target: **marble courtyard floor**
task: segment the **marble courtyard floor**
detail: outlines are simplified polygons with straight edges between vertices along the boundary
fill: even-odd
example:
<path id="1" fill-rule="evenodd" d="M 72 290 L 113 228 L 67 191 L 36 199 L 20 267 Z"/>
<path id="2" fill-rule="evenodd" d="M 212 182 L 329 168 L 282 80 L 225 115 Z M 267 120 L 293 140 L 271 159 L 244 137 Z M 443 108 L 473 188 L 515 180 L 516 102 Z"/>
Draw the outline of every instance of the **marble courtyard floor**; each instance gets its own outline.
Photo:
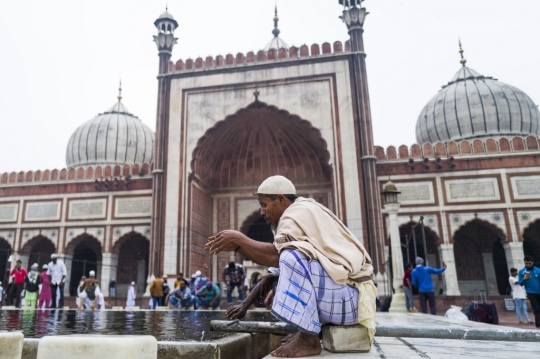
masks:
<path id="1" fill-rule="evenodd" d="M 322 355 L 314 358 L 361 359 L 388 359 L 419 358 L 442 359 L 469 358 L 512 359 L 517 358 L 538 358 L 540 354 L 540 329 L 539 332 L 539 343 L 527 342 L 483 341 L 444 339 L 397 338 L 376 337 L 370 353 L 336 354 L 323 351 Z M 434 316 L 422 314 L 394 313 L 377 313 L 376 321 L 378 325 L 412 326 L 425 328 L 436 327 L 461 328 L 465 327 L 474 328 L 494 328 L 520 330 L 516 327 L 498 326 L 468 321 L 461 321 L 451 320 L 441 316 Z M 534 329 L 533 325 L 520 328 L 522 329 Z M 265 358 L 272 358 L 270 355 Z"/>

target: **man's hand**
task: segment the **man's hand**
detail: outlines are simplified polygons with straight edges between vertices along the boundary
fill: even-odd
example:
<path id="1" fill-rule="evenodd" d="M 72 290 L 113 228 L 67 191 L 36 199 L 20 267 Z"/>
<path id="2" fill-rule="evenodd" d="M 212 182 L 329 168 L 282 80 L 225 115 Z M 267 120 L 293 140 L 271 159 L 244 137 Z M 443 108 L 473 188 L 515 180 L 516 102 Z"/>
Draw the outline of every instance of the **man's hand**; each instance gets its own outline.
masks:
<path id="1" fill-rule="evenodd" d="M 208 242 L 205 246 L 205 250 L 210 252 L 211 255 L 217 254 L 221 252 L 228 251 L 233 251 L 237 249 L 238 245 L 236 241 L 240 238 L 245 237 L 242 233 L 232 230 L 224 230 L 216 235 L 208 238 Z"/>
<path id="2" fill-rule="evenodd" d="M 231 320 L 240 319 L 244 317 L 248 309 L 248 305 L 244 305 L 244 301 L 241 304 L 235 305 L 232 306 L 227 309 L 226 314 L 227 318 Z"/>
<path id="3" fill-rule="evenodd" d="M 525 273 L 523 279 L 526 280 L 530 279 L 531 277 L 530 273 Z"/>
<path id="4" fill-rule="evenodd" d="M 279 278 L 279 274 L 270 273 L 263 276 L 262 277 L 260 282 L 259 283 L 259 295 L 260 297 L 264 297 L 268 291 L 269 292 L 272 288 L 274 283 Z"/>
<path id="5" fill-rule="evenodd" d="M 226 287 L 227 291 L 231 291 L 231 286 L 227 284 Z"/>
<path id="6" fill-rule="evenodd" d="M 445 268 L 446 270 L 447 267 L 446 263 L 443 262 L 443 268 Z"/>

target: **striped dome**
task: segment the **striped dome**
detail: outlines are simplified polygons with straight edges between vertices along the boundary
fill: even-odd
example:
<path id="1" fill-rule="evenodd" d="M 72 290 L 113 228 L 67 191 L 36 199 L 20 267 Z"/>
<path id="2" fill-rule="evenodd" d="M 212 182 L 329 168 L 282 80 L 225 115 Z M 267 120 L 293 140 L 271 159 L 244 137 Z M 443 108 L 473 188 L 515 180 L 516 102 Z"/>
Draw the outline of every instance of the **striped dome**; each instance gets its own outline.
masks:
<path id="1" fill-rule="evenodd" d="M 67 146 L 66 157 L 67 167 L 94 165 L 134 164 L 149 163 L 153 162 L 154 140 L 154 134 L 152 130 L 141 122 L 137 117 L 130 113 L 122 103 L 118 102 L 112 108 L 80 126 L 72 135 Z"/>
<path id="2" fill-rule="evenodd" d="M 417 143 L 456 141 L 468 139 L 508 136 L 508 137 L 533 135 L 537 137 L 540 133 L 540 114 L 537 107 L 533 102 L 523 91 L 492 78 L 484 76 L 465 66 L 459 70 L 451 81 L 445 86 L 438 93 L 424 108 L 420 114 L 416 126 L 416 133 Z"/>

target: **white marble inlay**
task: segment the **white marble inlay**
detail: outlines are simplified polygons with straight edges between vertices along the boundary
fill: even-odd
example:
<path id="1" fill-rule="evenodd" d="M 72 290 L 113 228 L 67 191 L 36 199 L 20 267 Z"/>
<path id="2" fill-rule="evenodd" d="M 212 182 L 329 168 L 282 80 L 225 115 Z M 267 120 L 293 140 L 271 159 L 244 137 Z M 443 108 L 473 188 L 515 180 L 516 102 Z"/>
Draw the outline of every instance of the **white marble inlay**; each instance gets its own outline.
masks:
<path id="1" fill-rule="evenodd" d="M 472 179 L 465 179 L 449 180 L 445 181 L 445 185 L 447 194 L 447 201 L 451 203 L 456 202 L 463 202 L 486 201 L 500 200 L 500 193 L 497 180 L 496 178 L 478 178 Z"/>
<path id="2" fill-rule="evenodd" d="M 106 199 L 102 199 L 86 200 L 73 200 L 69 202 L 69 219 L 100 219 L 105 218 L 106 210 Z"/>
<path id="3" fill-rule="evenodd" d="M 130 197 L 128 198 L 116 198 L 115 211 L 115 217 L 134 217 L 151 216 L 151 197 Z"/>
<path id="4" fill-rule="evenodd" d="M 424 182 L 413 182 L 395 183 L 396 186 L 401 193 L 398 197 L 399 202 L 403 205 L 414 204 L 431 204 L 435 202 L 434 195 L 433 183 L 429 181 Z"/>
<path id="5" fill-rule="evenodd" d="M 26 204 L 25 220 L 28 221 L 55 220 L 60 220 L 60 201 L 55 201 L 53 202 L 30 202 Z"/>
<path id="6" fill-rule="evenodd" d="M 11 204 L 0 204 L 0 223 L 3 222 L 13 222 L 17 220 L 17 216 L 18 204 L 14 203 L 9 203 Z"/>
<path id="7" fill-rule="evenodd" d="M 515 199 L 540 199 L 540 176 L 520 176 L 518 177 L 511 177 L 511 181 L 513 194 Z"/>

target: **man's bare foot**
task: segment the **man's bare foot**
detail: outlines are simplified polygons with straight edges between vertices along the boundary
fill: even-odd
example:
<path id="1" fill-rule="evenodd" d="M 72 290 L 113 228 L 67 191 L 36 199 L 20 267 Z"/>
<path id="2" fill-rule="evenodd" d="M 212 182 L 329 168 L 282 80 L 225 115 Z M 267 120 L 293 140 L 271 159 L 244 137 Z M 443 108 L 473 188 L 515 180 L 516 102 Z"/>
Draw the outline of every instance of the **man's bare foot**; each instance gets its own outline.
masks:
<path id="1" fill-rule="evenodd" d="M 275 357 L 304 357 L 308 356 L 319 355 L 322 351 L 320 340 L 318 335 L 310 335 L 299 331 L 299 334 L 294 336 L 289 342 L 283 345 L 279 348 L 272 352 L 271 355 Z"/>
<path id="2" fill-rule="evenodd" d="M 281 341 L 282 344 L 285 344 L 292 340 L 292 339 L 300 334 L 300 332 L 296 332 L 298 333 L 290 334 L 284 337 Z"/>

